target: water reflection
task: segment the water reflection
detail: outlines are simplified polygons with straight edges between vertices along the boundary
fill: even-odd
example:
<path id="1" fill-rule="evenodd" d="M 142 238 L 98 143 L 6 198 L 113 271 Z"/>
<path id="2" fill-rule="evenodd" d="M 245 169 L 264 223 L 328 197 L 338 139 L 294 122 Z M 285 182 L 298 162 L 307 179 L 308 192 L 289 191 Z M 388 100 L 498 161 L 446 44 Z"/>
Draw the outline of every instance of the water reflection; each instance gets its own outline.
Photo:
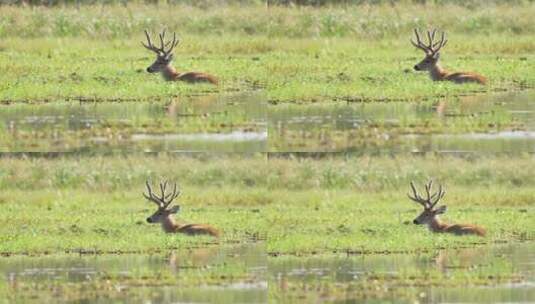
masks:
<path id="1" fill-rule="evenodd" d="M 302 105 L 280 104 L 268 107 L 263 94 L 219 95 L 172 99 L 164 103 L 131 102 L 113 103 L 84 103 L 16 104 L 2 106 L 0 113 L 0 151 L 7 152 L 57 152 L 74 151 L 106 152 L 203 151 L 236 152 L 328 152 L 395 153 L 438 152 L 535 152 L 535 92 L 469 96 L 423 103 L 402 102 L 382 103 L 323 103 Z"/>
<path id="2" fill-rule="evenodd" d="M 48 104 L 23 104 L 3 105 L 0 114 L 0 152 L 34 151 L 60 152 L 69 151 L 171 151 L 177 150 L 192 151 L 205 150 L 256 152 L 265 150 L 267 137 L 266 110 L 263 96 L 252 94 L 240 95 L 215 95 L 187 98 L 176 98 L 163 103 L 129 102 L 113 103 L 107 102 L 81 103 L 56 102 Z"/>
<path id="3" fill-rule="evenodd" d="M 307 258 L 287 257 L 271 259 L 269 263 L 270 288 L 275 288 L 277 296 L 284 298 L 295 298 L 313 302 L 324 301 L 376 302 L 381 301 L 401 303 L 490 303 L 528 303 L 535 298 L 535 243 L 525 243 L 484 248 L 449 250 L 441 250 L 431 254 L 420 254 L 412 255 L 404 254 L 337 257 L 315 257 Z"/>
<path id="4" fill-rule="evenodd" d="M 288 257 L 266 258 L 265 247 L 261 244 L 252 244 L 232 247 L 211 247 L 148 255 L 142 254 L 82 256 L 72 255 L 35 257 L 19 256 L 0 258 L 0 272 L 3 278 L 0 284 L 0 296 L 12 302 L 70 302 L 113 303 L 119 301 L 154 303 L 185 302 L 192 303 L 335 302 L 360 303 L 364 302 L 429 303 L 445 302 L 452 303 L 529 303 L 535 297 L 535 242 L 466 249 L 440 250 L 432 253 L 412 254 Z"/>
<path id="5" fill-rule="evenodd" d="M 271 151 L 293 152 L 298 151 L 330 152 L 335 151 L 384 152 L 445 152 L 454 151 L 489 152 L 535 152 L 535 92 L 517 94 L 469 96 L 446 100 L 438 100 L 433 103 L 412 103 L 408 102 L 344 104 L 282 105 L 269 107 L 269 147 Z"/>
<path id="6" fill-rule="evenodd" d="M 0 259 L 0 272 L 5 277 L 0 285 L 0 294 L 5 293 L 2 297 L 17 302 L 29 302 L 88 301 L 92 303 L 114 303 L 118 300 L 131 302 L 158 303 L 182 302 L 241 303 L 267 303 L 266 259 L 264 245 L 254 244 L 226 248 L 214 247 L 176 251 L 167 254 L 141 255 L 57 256 L 33 257 L 17 256 Z"/>

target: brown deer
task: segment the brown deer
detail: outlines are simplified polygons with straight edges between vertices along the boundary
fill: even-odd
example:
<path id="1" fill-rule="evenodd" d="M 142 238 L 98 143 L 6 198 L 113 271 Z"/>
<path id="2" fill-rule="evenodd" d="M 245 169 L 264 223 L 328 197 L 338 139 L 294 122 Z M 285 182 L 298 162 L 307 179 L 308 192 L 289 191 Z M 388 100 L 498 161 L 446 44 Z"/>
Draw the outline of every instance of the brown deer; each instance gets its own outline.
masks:
<path id="1" fill-rule="evenodd" d="M 417 71 L 428 71 L 432 80 L 435 81 L 451 81 L 458 84 L 471 82 L 481 84 L 486 84 L 487 80 L 484 76 L 471 72 L 458 72 L 452 73 L 444 69 L 439 65 L 440 49 L 446 45 L 448 41 L 445 36 L 445 32 L 442 32 L 440 41 L 434 41 L 437 30 L 427 31 L 428 44 L 426 45 L 421 41 L 418 29 L 414 29 L 416 40 L 410 40 L 415 47 L 424 51 L 425 58 L 413 67 Z"/>
<path id="2" fill-rule="evenodd" d="M 161 73 L 164 79 L 168 81 L 184 81 L 190 83 L 209 83 L 217 85 L 219 80 L 215 76 L 200 72 L 186 72 L 182 73 L 177 71 L 171 64 L 174 56 L 172 50 L 178 45 L 179 41 L 176 37 L 176 33 L 173 33 L 173 41 L 164 42 L 165 38 L 165 30 L 159 34 L 160 43 L 160 47 L 157 47 L 152 44 L 149 33 L 145 30 L 146 39 L 148 44 L 141 42 L 144 47 L 156 53 L 157 55 L 156 60 L 146 70 L 150 73 Z"/>
<path id="3" fill-rule="evenodd" d="M 167 233 L 183 233 L 189 235 L 210 235 L 215 237 L 219 237 L 220 233 L 218 230 L 211 226 L 204 224 L 179 224 L 174 220 L 173 215 L 177 213 L 180 209 L 179 205 L 172 206 L 171 208 L 168 208 L 174 199 L 180 195 L 180 191 L 179 191 L 175 182 L 173 192 L 166 194 L 167 182 L 160 182 L 161 195 L 157 196 L 152 190 L 148 181 L 146 181 L 146 185 L 148 193 L 143 195 L 146 199 L 155 203 L 158 207 L 157 211 L 146 219 L 148 223 L 160 223 L 163 230 Z"/>
<path id="4" fill-rule="evenodd" d="M 418 203 L 424 207 L 423 212 L 418 217 L 413 220 L 413 224 L 426 224 L 431 232 L 441 232 L 452 233 L 456 235 L 460 235 L 473 234 L 481 236 L 485 236 L 486 232 L 483 228 L 469 224 L 447 224 L 440 221 L 438 216 L 446 212 L 446 208 L 445 204 L 435 209 L 435 205 L 444 197 L 445 193 L 440 184 L 439 187 L 438 192 L 431 194 L 433 181 L 429 181 L 425 186 L 426 195 L 425 199 L 418 194 L 413 182 L 410 183 L 412 191 L 412 197 L 409 192 L 408 197 L 413 201 Z"/>

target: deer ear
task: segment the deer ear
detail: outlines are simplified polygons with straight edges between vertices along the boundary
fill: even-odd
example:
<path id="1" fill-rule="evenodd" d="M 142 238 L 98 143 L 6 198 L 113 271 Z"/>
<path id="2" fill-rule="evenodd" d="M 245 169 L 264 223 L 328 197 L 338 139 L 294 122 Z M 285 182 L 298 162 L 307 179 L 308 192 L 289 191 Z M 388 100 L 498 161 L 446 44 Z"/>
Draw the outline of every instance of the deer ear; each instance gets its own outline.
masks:
<path id="1" fill-rule="evenodd" d="M 174 56 L 172 53 L 168 55 L 167 56 L 167 60 L 169 61 L 173 60 Z"/>
<path id="2" fill-rule="evenodd" d="M 180 210 L 180 206 L 178 205 L 176 205 L 172 207 L 169 211 L 171 214 L 175 214 L 176 213 Z"/>
<path id="3" fill-rule="evenodd" d="M 438 52 L 434 54 L 433 57 L 434 59 L 438 60 L 440 57 L 440 52 Z"/>
<path id="4" fill-rule="evenodd" d="M 435 210 L 435 214 L 442 214 L 446 212 L 447 208 L 445 205 L 443 205 L 439 207 Z"/>

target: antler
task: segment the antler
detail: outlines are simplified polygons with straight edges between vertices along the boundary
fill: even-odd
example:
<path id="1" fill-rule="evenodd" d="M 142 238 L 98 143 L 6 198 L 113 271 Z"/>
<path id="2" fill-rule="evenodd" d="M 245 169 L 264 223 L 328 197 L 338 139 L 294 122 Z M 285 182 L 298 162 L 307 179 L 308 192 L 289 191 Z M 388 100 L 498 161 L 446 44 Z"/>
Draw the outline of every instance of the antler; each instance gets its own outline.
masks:
<path id="1" fill-rule="evenodd" d="M 179 41 L 176 37 L 176 33 L 174 31 L 173 35 L 173 39 L 172 41 L 164 42 L 165 38 L 165 33 L 167 32 L 163 29 L 162 33 L 158 34 L 160 41 L 160 47 L 157 47 L 153 45 L 151 41 L 150 36 L 147 30 L 144 31 L 147 41 L 148 45 L 142 42 L 141 43 L 144 47 L 152 51 L 157 53 L 159 55 L 166 55 L 170 54 L 173 49 L 178 45 Z M 167 51 L 165 48 L 168 47 Z"/>
<path id="2" fill-rule="evenodd" d="M 433 55 L 437 53 L 440 49 L 446 45 L 448 41 L 444 32 L 441 33 L 441 37 L 440 41 L 434 42 L 435 36 L 437 31 L 435 28 L 431 31 L 427 30 L 428 45 L 427 45 L 422 42 L 420 38 L 419 31 L 416 27 L 414 31 L 416 39 L 416 43 L 411 37 L 411 43 L 416 47 L 424 51 L 428 55 Z"/>
<path id="3" fill-rule="evenodd" d="M 413 182 L 411 180 L 410 185 L 412 190 L 413 196 L 409 192 L 408 196 L 410 199 L 422 205 L 426 209 L 431 209 L 444 197 L 446 192 L 443 190 L 442 185 L 439 185 L 439 191 L 432 194 L 431 193 L 433 182 L 431 179 L 425 186 L 426 198 L 421 197 L 417 192 Z"/>
<path id="4" fill-rule="evenodd" d="M 180 191 L 177 189 L 177 185 L 175 182 L 173 192 L 168 194 L 165 193 L 168 182 L 166 181 L 160 183 L 161 196 L 158 197 L 157 195 L 153 193 L 150 185 L 147 179 L 146 184 L 148 194 L 143 193 L 143 195 L 146 199 L 151 201 L 158 205 L 159 208 L 164 209 L 177 197 L 180 195 Z"/>

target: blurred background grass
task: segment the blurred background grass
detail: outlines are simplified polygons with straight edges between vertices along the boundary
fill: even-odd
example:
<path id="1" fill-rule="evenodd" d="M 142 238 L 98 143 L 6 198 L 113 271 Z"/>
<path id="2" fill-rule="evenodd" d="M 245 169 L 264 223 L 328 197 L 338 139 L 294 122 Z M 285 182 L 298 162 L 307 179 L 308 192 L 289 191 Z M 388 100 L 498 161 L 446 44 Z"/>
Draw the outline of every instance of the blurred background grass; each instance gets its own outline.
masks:
<path id="1" fill-rule="evenodd" d="M 94 4 L 118 4 L 127 5 L 133 3 L 158 4 L 185 4 L 203 7 L 209 5 L 259 5 L 263 4 L 268 5 L 288 5 L 311 6 L 344 5 L 358 5 L 367 4 L 371 5 L 384 4 L 415 3 L 420 4 L 457 4 L 469 7 L 476 7 L 491 4 L 505 3 L 506 4 L 518 4 L 534 2 L 530 0 L 437 0 L 146 0 L 142 1 L 136 0 L 47 0 L 1 0 L 0 4 L 29 5 L 44 5 L 48 6 L 65 5 Z"/>
<path id="2" fill-rule="evenodd" d="M 530 88 L 534 82 L 532 55 L 535 51 L 533 17 L 535 13 L 534 1 L 497 1 L 483 5 L 481 1 L 433 2 L 394 1 L 390 2 L 330 2 L 325 5 L 274 5 L 258 2 L 220 1 L 192 2 L 149 3 L 137 2 L 79 2 L 79 6 L 62 2 L 55 5 L 0 5 L 0 66 L 7 71 L 0 78 L 0 99 L 7 102 L 24 101 L 42 101 L 83 98 L 90 99 L 145 99 L 203 93 L 265 90 L 269 102 L 340 100 L 423 100 L 438 96 L 447 96 L 482 90 L 478 86 L 430 83 L 423 73 L 412 72 L 411 67 L 422 57 L 408 42 L 414 28 L 439 28 L 446 31 L 451 41 L 442 59 L 446 68 L 475 71 L 492 79 L 488 90 L 497 91 Z M 148 77 L 144 70 L 154 57 L 140 46 L 145 28 L 155 32 L 165 29 L 177 32 L 183 43 L 176 49 L 175 64 L 178 69 L 209 72 L 220 77 L 221 85 L 217 88 L 201 86 L 173 85 L 161 81 L 159 77 Z"/>
<path id="3" fill-rule="evenodd" d="M 297 154 L 270 154 L 269 158 L 264 154 L 235 155 L 231 154 L 203 153 L 183 156 L 163 153 L 152 155 L 143 155 L 137 154 L 120 156 L 61 154 L 56 157 L 44 157 L 6 156 L 0 158 L 0 189 L 88 189 L 96 191 L 107 191 L 136 188 L 142 190 L 146 179 L 158 180 L 164 178 L 175 180 L 184 185 L 196 187 L 234 187 L 243 188 L 299 190 L 316 189 L 343 189 L 373 192 L 387 190 L 392 191 L 405 190 L 411 180 L 423 181 L 432 178 L 446 182 L 453 187 L 530 187 L 535 186 L 535 176 L 532 172 L 535 164 L 531 155 L 518 155 L 513 158 L 507 155 L 487 155 L 459 157 L 453 156 L 369 156 L 326 154 L 319 158 L 301 157 Z"/>
<path id="4" fill-rule="evenodd" d="M 259 35 L 274 37 L 348 37 L 375 38 L 394 37 L 409 32 L 415 27 L 435 26 L 453 32 L 488 34 L 506 33 L 514 35 L 533 34 L 532 18 L 535 14 L 534 1 L 318 1 L 270 1 L 271 6 L 261 1 L 175 1 L 150 3 L 139 1 L 25 1 L 25 3 L 46 5 L 25 5 L 20 1 L 2 1 L 1 3 L 15 3 L 19 5 L 0 5 L 0 37 L 52 37 L 81 36 L 97 38 L 121 38 L 137 35 L 145 28 L 154 29 L 167 28 L 190 34 L 226 34 Z M 294 3 L 301 4 L 322 4 L 321 6 L 303 5 L 289 5 Z"/>

